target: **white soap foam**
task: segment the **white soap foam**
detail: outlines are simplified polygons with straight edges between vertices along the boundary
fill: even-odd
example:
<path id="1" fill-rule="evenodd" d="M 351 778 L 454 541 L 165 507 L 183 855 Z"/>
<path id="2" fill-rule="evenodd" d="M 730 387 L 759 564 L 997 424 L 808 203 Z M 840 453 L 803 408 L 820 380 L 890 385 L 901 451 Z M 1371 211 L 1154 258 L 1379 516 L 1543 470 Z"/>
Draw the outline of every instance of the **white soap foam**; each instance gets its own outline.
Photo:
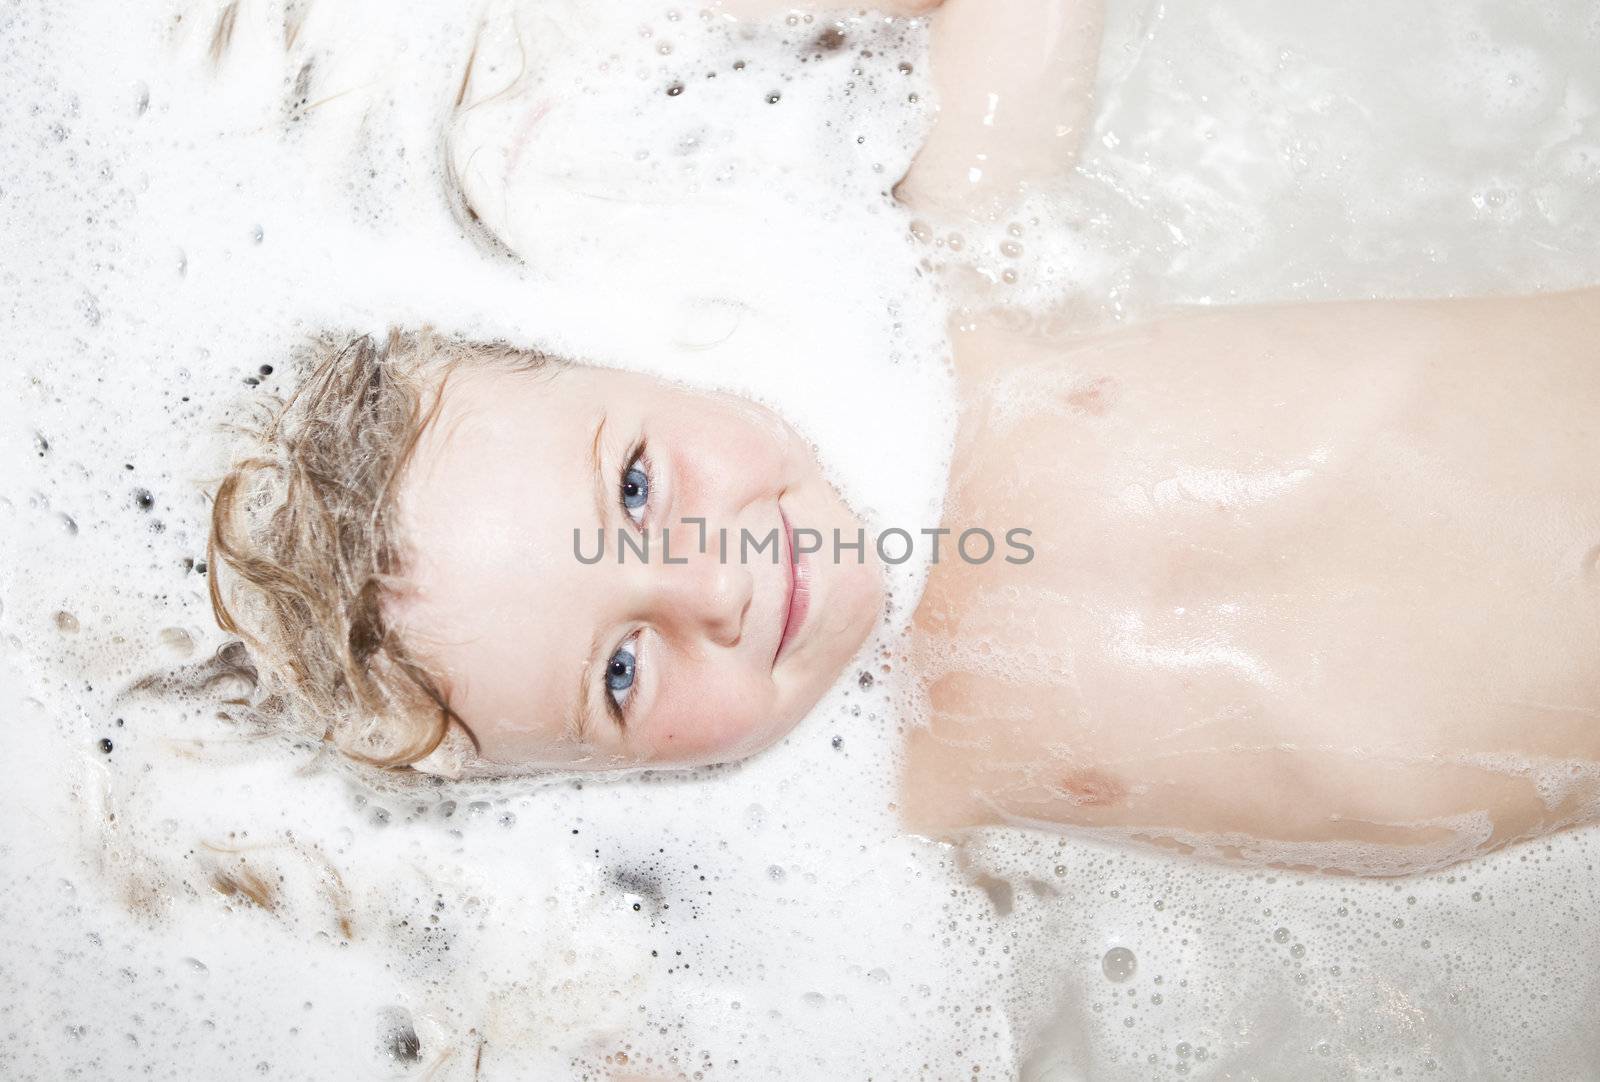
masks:
<path id="1" fill-rule="evenodd" d="M 910 718 L 891 637 L 773 752 L 736 766 L 684 774 L 467 785 L 380 779 L 218 716 L 220 692 L 192 700 L 132 682 L 206 657 L 218 643 L 203 595 L 204 487 L 224 461 L 217 422 L 238 398 L 287 390 L 286 358 L 307 332 L 428 323 L 745 392 L 772 403 L 813 438 L 844 489 L 881 524 L 935 522 L 951 425 L 936 301 L 908 223 L 885 197 L 928 119 L 920 29 L 856 19 L 839 49 L 817 49 L 823 20 L 731 30 L 690 6 L 539 4 L 534 74 L 568 98 L 507 228 L 528 264 L 488 251 L 455 217 L 441 177 L 442 137 L 479 13 L 419 3 L 241 3 L 0 12 L 0 288 L 10 360 L 3 373 L 0 629 L 17 676 L 0 708 L 15 736 L 1 887 L 8 913 L 0 972 L 0 1072 L 10 1077 L 606 1077 L 634 1067 L 708 1077 L 1141 1078 L 1178 1072 L 1207 1077 L 1579 1077 L 1598 1060 L 1595 832 L 1571 832 L 1425 877 L 1387 883 L 1273 873 L 1023 831 L 990 831 L 955 851 L 898 835 L 891 810 L 895 748 Z M 1558 287 L 1600 277 L 1600 147 L 1592 57 L 1600 23 L 1584 6 L 1426 5 L 1403 19 L 1239 1 L 1222 6 L 1114 5 L 1095 138 L 1080 169 L 994 238 L 963 241 L 1041 305 L 1066 301 L 1117 320 L 1173 302 Z M 894 586 L 902 620 L 915 593 L 915 568 Z M 232 38 L 216 64 L 208 56 L 230 9 Z M 729 89 L 739 59 L 755 93 Z"/>

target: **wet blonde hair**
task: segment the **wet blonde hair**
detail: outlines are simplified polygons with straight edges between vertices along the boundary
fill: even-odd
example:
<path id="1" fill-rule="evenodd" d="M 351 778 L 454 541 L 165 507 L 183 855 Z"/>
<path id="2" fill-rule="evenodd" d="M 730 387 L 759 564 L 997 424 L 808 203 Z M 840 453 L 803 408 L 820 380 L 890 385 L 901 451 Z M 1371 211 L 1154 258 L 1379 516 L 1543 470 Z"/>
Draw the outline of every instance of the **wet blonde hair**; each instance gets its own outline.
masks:
<path id="1" fill-rule="evenodd" d="M 485 364 L 525 372 L 555 363 L 545 354 L 504 346 L 465 343 L 425 331 L 392 331 L 381 347 L 370 336 L 343 342 L 326 337 L 317 344 L 310 373 L 289 399 L 265 408 L 254 423 L 241 427 L 250 445 L 228 470 L 215 493 L 209 543 L 211 601 L 218 624 L 248 647 L 258 675 L 257 708 L 325 739 L 356 760 L 385 767 L 412 764 L 434 752 L 458 718 L 449 704 L 449 688 L 423 656 L 391 628 L 385 610 L 406 571 L 406 551 L 396 525 L 395 496 L 417 443 L 437 413 L 450 370 L 460 363 Z"/>

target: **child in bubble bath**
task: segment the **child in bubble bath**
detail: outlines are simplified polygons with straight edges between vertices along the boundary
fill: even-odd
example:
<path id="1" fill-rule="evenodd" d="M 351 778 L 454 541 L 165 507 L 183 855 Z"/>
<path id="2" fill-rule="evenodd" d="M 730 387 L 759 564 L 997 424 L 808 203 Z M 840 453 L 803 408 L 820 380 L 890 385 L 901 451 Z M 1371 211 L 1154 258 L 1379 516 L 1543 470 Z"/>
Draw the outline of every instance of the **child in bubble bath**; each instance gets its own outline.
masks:
<path id="1" fill-rule="evenodd" d="M 1184 311 L 1138 326 L 1063 338 L 1020 329 L 1000 284 L 951 318 L 961 412 L 943 524 L 1027 523 L 1034 556 L 1024 563 L 943 559 L 932 567 L 903 651 L 926 708 L 904 749 L 899 806 L 908 830 L 932 836 L 1003 824 L 1097 832 L 1256 862 L 1373 875 L 1425 870 L 1596 817 L 1600 719 L 1600 290 L 1472 299 L 1292 304 Z M 794 543 L 801 530 L 852 535 L 861 524 L 822 474 L 811 448 L 779 416 L 751 401 L 517 349 L 399 333 L 332 350 L 219 487 L 212 528 L 213 598 L 221 626 L 243 638 L 276 702 L 360 760 L 453 773 L 620 769 L 725 762 L 754 754 L 787 733 L 852 665 L 883 607 L 882 569 L 870 543 L 861 562 Z M 1067 168 L 1089 123 L 1101 12 L 1088 0 L 954 0 L 882 7 L 929 18 L 938 121 L 895 194 L 913 216 L 942 230 L 1005 222 L 1026 191 Z M 467 206 L 502 241 L 506 175 L 474 164 L 473 125 L 456 124 L 449 149 Z M 573 528 L 648 535 L 671 529 L 678 563 L 573 560 Z M 717 537 L 780 534 L 783 558 L 732 559 Z M 462 116 L 535 107 L 514 92 L 478 102 L 468 75 Z M 773 13 L 730 1 L 718 10 L 738 17 Z"/>

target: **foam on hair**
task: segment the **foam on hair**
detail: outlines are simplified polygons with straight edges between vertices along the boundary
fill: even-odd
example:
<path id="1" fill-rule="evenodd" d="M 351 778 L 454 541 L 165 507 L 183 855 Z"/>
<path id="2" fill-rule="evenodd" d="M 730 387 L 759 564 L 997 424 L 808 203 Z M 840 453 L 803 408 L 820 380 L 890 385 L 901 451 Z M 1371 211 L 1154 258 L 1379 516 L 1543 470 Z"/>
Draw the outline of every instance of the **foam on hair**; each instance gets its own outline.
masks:
<path id="1" fill-rule="evenodd" d="M 394 630 L 385 610 L 403 580 L 407 554 L 395 521 L 395 494 L 419 439 L 437 413 L 450 369 L 459 364 L 491 363 L 517 370 L 535 370 L 552 362 L 546 355 L 508 347 L 450 341 L 428 330 L 407 334 L 396 330 L 380 345 L 370 337 L 321 339 L 304 382 L 281 406 L 257 408 L 257 423 L 240 427 L 248 443 L 216 489 L 208 547 L 211 603 L 219 625 L 249 646 L 262 680 L 256 708 L 317 734 L 358 760 L 385 767 L 413 763 L 435 751 L 455 718 L 445 685 L 418 649 Z"/>

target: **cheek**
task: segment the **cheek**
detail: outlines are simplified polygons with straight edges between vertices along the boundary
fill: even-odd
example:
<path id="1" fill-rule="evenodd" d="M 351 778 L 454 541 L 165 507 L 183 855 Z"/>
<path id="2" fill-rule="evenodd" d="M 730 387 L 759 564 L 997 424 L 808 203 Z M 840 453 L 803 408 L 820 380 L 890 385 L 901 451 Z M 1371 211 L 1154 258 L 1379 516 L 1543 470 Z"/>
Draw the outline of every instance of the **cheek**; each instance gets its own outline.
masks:
<path id="1" fill-rule="evenodd" d="M 651 713 L 648 736 L 656 760 L 671 762 L 715 762 L 738 758 L 755 750 L 774 724 L 775 703 L 769 682 L 753 685 L 750 681 L 704 669 L 684 673 L 674 689 L 664 689 Z"/>

